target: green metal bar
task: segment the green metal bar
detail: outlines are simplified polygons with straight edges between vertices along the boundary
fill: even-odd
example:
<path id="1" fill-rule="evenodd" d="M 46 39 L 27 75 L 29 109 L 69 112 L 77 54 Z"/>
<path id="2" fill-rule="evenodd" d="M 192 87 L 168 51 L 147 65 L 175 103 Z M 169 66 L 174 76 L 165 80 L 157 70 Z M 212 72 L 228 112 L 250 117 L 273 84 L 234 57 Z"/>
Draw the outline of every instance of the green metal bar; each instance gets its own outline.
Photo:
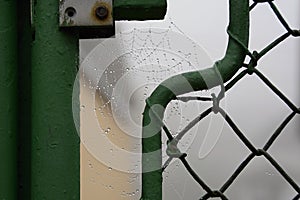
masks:
<path id="1" fill-rule="evenodd" d="M 114 16 L 115 20 L 152 20 L 163 19 L 166 13 L 167 9 L 167 1 L 165 0 L 114 0 Z"/>
<path id="2" fill-rule="evenodd" d="M 161 128 L 163 125 L 162 121 L 165 109 L 169 102 L 174 99 L 179 95 L 187 93 L 211 88 L 226 82 L 232 78 L 238 70 L 242 67 L 244 59 L 248 52 L 249 28 L 249 0 L 229 0 L 230 14 L 230 21 L 228 29 L 228 32 L 230 36 L 226 53 L 222 60 L 215 62 L 214 66 L 204 70 L 185 73 L 174 76 L 166 80 L 158 86 L 147 100 L 147 104 L 143 114 L 143 130 L 142 151 L 143 149 L 142 164 L 143 171 L 142 180 L 142 200 L 158 200 L 162 199 L 162 176 L 161 133 Z M 221 75 L 222 80 L 219 79 Z"/>
<path id="3" fill-rule="evenodd" d="M 31 188 L 31 198 L 35 200 L 50 199 L 56 200 L 67 199 L 80 199 L 80 175 L 79 164 L 80 166 L 79 139 L 73 122 L 72 109 L 72 91 L 78 65 L 79 41 L 77 34 L 72 35 L 59 30 L 58 23 L 58 0 L 34 0 L 34 19 L 33 17 L 35 31 L 32 46 L 32 129 Z"/>
<path id="4" fill-rule="evenodd" d="M 18 2 L 18 45 L 18 61 L 19 65 L 18 70 L 19 70 L 18 77 L 18 95 L 19 103 L 18 114 L 18 128 L 19 126 L 18 135 L 18 199 L 27 200 L 31 200 L 31 188 L 30 190 L 31 178 L 31 44 L 32 40 L 30 18 L 30 0 L 23 0 Z"/>
<path id="5" fill-rule="evenodd" d="M 17 110 L 18 112 L 17 103 L 17 31 L 17 17 L 16 0 L 0 0 L 0 96 L 0 149 L 1 158 L 0 165 L 0 199 L 13 200 L 17 198 L 17 140 Z"/>

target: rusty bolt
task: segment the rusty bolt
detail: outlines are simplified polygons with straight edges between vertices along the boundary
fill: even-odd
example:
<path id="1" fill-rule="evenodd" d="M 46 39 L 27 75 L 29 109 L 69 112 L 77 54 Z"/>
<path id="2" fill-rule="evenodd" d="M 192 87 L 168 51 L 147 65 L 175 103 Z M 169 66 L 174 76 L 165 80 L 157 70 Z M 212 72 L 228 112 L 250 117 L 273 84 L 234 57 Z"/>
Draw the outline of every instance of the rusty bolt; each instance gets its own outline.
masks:
<path id="1" fill-rule="evenodd" d="M 100 6 L 96 9 L 95 13 L 97 17 L 101 20 L 103 20 L 107 18 L 109 13 L 108 9 L 104 6 Z"/>

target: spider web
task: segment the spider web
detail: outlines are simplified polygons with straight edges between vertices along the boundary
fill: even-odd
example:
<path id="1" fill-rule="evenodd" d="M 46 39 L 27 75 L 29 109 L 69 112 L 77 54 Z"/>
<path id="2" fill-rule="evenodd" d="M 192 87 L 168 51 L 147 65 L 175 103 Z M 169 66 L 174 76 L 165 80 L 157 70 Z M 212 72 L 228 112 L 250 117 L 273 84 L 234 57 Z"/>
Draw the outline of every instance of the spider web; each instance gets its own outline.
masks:
<path id="1" fill-rule="evenodd" d="M 107 39 L 98 44 L 82 63 L 81 68 L 82 86 L 88 90 L 95 100 L 94 105 L 81 105 L 81 110 L 95 115 L 99 126 L 95 134 L 92 133 L 80 135 L 83 143 L 94 157 L 111 168 L 129 173 L 141 173 L 141 167 L 140 156 L 141 150 L 141 119 L 146 99 L 157 85 L 167 78 L 179 73 L 196 70 L 203 69 L 211 65 L 212 61 L 202 47 L 183 34 L 171 20 L 166 28 L 134 28 L 129 31 L 121 32 L 113 38 Z M 195 138 L 200 135 L 203 142 L 198 145 L 198 157 L 202 159 L 210 153 L 216 144 L 221 132 L 223 121 L 218 121 L 213 115 L 206 123 L 195 127 L 193 131 L 179 143 L 179 147 L 184 151 L 188 151 Z M 168 106 L 165 119 L 165 123 L 169 124 L 174 136 L 200 112 L 207 108 L 210 105 L 200 104 L 194 101 L 188 104 L 184 104 L 180 102 L 173 102 Z M 217 93 L 218 88 L 213 90 L 190 93 L 190 96 L 209 96 L 213 92 Z M 99 141 L 104 140 L 99 135 L 106 138 L 110 145 L 106 145 L 94 141 Z M 99 146 L 104 146 L 101 155 L 97 149 Z M 164 161 L 166 161 L 167 157 L 164 146 L 163 153 Z M 133 192 L 122 192 L 122 196 L 129 194 L 133 194 Z M 165 144 L 168 140 L 164 135 L 162 140 Z M 120 165 L 122 160 L 127 164 Z M 128 157 L 130 162 L 123 160 Z M 140 179 L 140 176 L 135 179 Z"/>

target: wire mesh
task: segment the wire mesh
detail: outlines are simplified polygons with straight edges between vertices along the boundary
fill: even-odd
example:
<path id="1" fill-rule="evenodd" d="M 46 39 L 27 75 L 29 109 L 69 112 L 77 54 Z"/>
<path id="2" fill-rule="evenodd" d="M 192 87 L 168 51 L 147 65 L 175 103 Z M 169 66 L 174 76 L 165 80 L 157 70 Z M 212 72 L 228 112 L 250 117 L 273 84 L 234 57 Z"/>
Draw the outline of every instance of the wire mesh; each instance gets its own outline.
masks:
<path id="1" fill-rule="evenodd" d="M 258 61 L 265 56 L 270 51 L 278 46 L 283 41 L 290 37 L 300 37 L 300 31 L 291 28 L 274 3 L 273 0 L 254 0 L 252 5 L 250 5 L 250 11 L 254 9 L 259 4 L 264 3 L 268 4 L 283 27 L 287 31 L 260 51 L 256 51 L 250 52 L 250 50 L 237 41 L 246 51 L 251 60 L 247 63 L 243 63 L 243 67 L 246 68 L 236 76 L 230 82 L 225 85 L 221 85 L 221 91 L 219 95 L 212 94 L 212 97 L 177 97 L 177 101 L 187 102 L 192 101 L 212 101 L 212 106 L 194 119 L 180 132 L 174 137 L 165 125 L 163 129 L 168 139 L 166 152 L 169 157 L 162 167 L 162 172 L 166 169 L 173 159 L 179 159 L 191 176 L 206 192 L 203 196 L 199 198 L 201 200 L 218 197 L 224 200 L 228 198 L 225 193 L 226 191 L 239 176 L 249 163 L 256 157 L 264 157 L 279 173 L 289 184 L 296 192 L 297 195 L 292 200 L 300 199 L 300 187 L 293 179 L 280 165 L 272 156 L 268 151 L 272 145 L 281 134 L 284 129 L 295 116 L 300 113 L 300 109 L 271 82 L 262 72 L 257 69 Z M 186 158 L 187 154 L 181 152 L 177 146 L 178 142 L 182 139 L 187 132 L 212 112 L 220 114 L 231 128 L 232 130 L 242 142 L 251 152 L 240 164 L 233 173 L 218 190 L 214 190 L 209 187 L 194 170 L 187 160 Z M 291 112 L 283 121 L 274 132 L 262 148 L 256 148 L 239 128 L 237 124 L 231 118 L 226 111 L 219 106 L 219 102 L 223 98 L 225 93 L 231 89 L 241 80 L 248 75 L 255 75 L 290 108 Z M 235 39 L 233 35 L 228 32 L 229 37 Z"/>

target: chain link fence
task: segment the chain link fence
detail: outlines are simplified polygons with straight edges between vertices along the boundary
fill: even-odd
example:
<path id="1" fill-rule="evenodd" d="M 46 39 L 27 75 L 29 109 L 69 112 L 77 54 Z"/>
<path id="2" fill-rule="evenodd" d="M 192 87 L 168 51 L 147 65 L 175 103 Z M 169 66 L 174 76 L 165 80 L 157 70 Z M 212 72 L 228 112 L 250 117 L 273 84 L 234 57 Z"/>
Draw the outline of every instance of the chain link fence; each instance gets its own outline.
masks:
<path id="1" fill-rule="evenodd" d="M 233 39 L 246 51 L 250 61 L 243 64 L 243 70 L 225 85 L 221 83 L 221 90 L 219 95 L 212 94 L 212 97 L 193 97 L 191 96 L 177 97 L 176 101 L 188 102 L 189 101 L 212 101 L 212 106 L 194 119 L 180 132 L 174 137 L 165 125 L 162 127 L 168 139 L 168 143 L 166 152 L 169 157 L 162 167 L 162 172 L 166 169 L 173 159 L 179 159 L 193 179 L 205 190 L 206 194 L 198 198 L 201 200 L 218 197 L 224 200 L 229 199 L 226 195 L 226 191 L 239 176 L 249 163 L 256 157 L 263 157 L 274 167 L 296 192 L 297 195 L 292 200 L 300 199 L 300 187 L 293 179 L 280 165 L 268 151 L 272 145 L 282 133 L 284 129 L 295 116 L 300 113 L 300 109 L 286 96 L 257 68 L 259 60 L 263 58 L 270 51 L 275 48 L 289 37 L 300 37 L 300 31 L 295 29 L 291 28 L 274 3 L 273 0 L 254 0 L 249 9 L 251 11 L 259 4 L 268 4 L 283 27 L 287 31 L 260 51 L 254 51 L 252 52 L 237 39 L 228 30 L 229 37 Z M 221 187 L 220 189 L 214 190 L 208 186 L 194 170 L 187 160 L 186 158 L 187 154 L 181 152 L 177 146 L 178 142 L 184 137 L 186 133 L 198 123 L 212 112 L 220 114 L 231 128 L 236 135 L 251 152 L 240 164 L 233 173 Z M 258 148 L 252 144 L 252 143 L 239 128 L 232 118 L 228 115 L 226 111 L 219 106 L 220 100 L 224 98 L 226 92 L 234 88 L 235 84 L 248 75 L 255 75 L 290 108 L 290 113 L 277 128 L 262 148 Z"/>

